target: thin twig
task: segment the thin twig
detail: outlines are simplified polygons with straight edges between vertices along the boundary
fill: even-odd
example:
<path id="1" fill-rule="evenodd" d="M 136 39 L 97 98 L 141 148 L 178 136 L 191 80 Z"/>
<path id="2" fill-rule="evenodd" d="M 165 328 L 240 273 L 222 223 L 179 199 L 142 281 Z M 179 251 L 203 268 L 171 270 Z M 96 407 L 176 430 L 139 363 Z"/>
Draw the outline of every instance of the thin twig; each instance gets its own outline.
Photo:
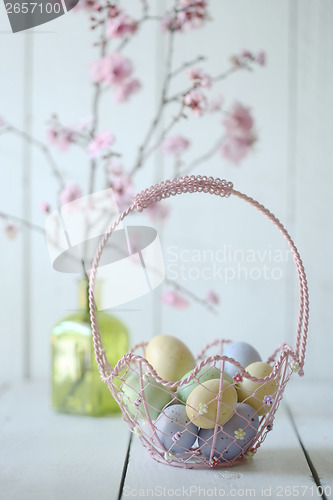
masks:
<path id="1" fill-rule="evenodd" d="M 218 140 L 209 151 L 192 161 L 188 166 L 183 169 L 182 170 L 182 175 L 186 175 L 190 173 L 195 168 L 202 163 L 208 160 L 214 156 L 216 154 L 220 147 L 222 143 L 224 137 L 220 137 Z"/>
<path id="2" fill-rule="evenodd" d="M 36 147 L 43 153 L 49 164 L 51 168 L 52 173 L 57 180 L 59 184 L 59 188 L 63 190 L 65 183 L 61 173 L 47 145 L 38 139 L 34 138 L 24 131 L 19 129 L 11 124 L 6 123 L 6 126 L 3 133 L 9 132 L 14 134 L 20 137 L 27 142 L 32 145 Z"/>
<path id="3" fill-rule="evenodd" d="M 184 63 L 179 67 L 172 72 L 171 74 L 171 78 L 173 78 L 184 71 L 184 70 L 189 68 L 200 62 L 202 62 L 206 60 L 206 57 L 202 56 L 197 56 L 196 58 L 190 61 Z"/>
<path id="4" fill-rule="evenodd" d="M 165 278 L 165 283 L 180 292 L 184 295 L 188 297 L 193 301 L 207 308 L 211 313 L 216 314 L 217 314 L 217 312 L 215 308 L 206 300 L 195 295 L 195 294 L 185 287 L 177 282 L 168 278 Z"/>
<path id="5" fill-rule="evenodd" d="M 12 221 L 31 230 L 33 230 L 42 234 L 45 235 L 45 229 L 42 227 L 28 221 L 20 217 L 13 215 L 0 211 L 0 218 L 7 221 Z"/>
<path id="6" fill-rule="evenodd" d="M 175 32 L 171 30 L 169 33 L 165 77 L 162 88 L 161 96 L 158 108 L 154 119 L 149 127 L 144 139 L 138 150 L 138 154 L 133 167 L 130 173 L 130 176 L 133 176 L 137 170 L 141 167 L 145 156 L 145 151 L 149 144 L 158 124 L 159 124 L 163 114 L 165 104 L 167 100 L 166 98 L 171 78 L 173 53 L 174 49 L 174 40 Z"/>

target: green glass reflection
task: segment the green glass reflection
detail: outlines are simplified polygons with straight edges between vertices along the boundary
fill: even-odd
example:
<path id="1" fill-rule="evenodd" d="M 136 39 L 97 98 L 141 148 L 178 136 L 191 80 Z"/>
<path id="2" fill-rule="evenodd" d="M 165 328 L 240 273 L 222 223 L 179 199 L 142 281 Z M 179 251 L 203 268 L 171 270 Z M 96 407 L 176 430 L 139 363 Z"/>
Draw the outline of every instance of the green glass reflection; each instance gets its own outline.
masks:
<path id="1" fill-rule="evenodd" d="M 79 289 L 79 301 L 82 308 L 64 318 L 54 326 L 51 336 L 52 364 L 52 407 L 58 411 L 83 415 L 100 416 L 119 411 L 119 408 L 106 384 L 101 381 L 97 363 L 95 359 L 89 313 L 86 307 L 86 281 L 81 281 Z M 129 346 L 128 330 L 122 322 L 110 314 L 100 311 L 97 316 L 104 348 L 111 365 L 115 366 L 119 359 L 128 352 Z"/>

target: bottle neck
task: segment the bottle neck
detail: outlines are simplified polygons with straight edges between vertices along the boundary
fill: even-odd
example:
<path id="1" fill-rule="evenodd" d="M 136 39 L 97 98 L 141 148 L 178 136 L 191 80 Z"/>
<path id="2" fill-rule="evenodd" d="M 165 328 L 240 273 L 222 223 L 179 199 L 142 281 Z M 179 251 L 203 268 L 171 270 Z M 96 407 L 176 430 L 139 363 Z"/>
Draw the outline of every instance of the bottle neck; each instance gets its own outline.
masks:
<path id="1" fill-rule="evenodd" d="M 78 283 L 78 305 L 80 310 L 85 310 L 89 313 L 89 282 L 87 278 L 81 278 Z M 95 302 L 99 303 L 101 298 L 102 286 L 102 282 L 97 280 L 95 284 L 94 297 L 95 295 Z"/>

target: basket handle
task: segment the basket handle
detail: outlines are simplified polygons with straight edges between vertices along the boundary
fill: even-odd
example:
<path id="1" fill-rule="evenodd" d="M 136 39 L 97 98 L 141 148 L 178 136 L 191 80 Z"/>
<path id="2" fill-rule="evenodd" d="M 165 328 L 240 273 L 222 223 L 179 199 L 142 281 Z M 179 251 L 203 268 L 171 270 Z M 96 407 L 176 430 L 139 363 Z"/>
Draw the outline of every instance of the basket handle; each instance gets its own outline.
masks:
<path id="1" fill-rule="evenodd" d="M 299 312 L 294 353 L 298 359 L 299 367 L 298 373 L 302 376 L 304 374 L 303 370 L 307 338 L 309 314 L 309 304 L 307 280 L 303 264 L 298 251 L 289 234 L 277 217 L 261 204 L 252 198 L 233 189 L 233 183 L 217 178 L 191 175 L 162 182 L 142 191 L 134 197 L 131 204 L 109 227 L 102 238 L 96 252 L 90 273 L 89 286 L 89 304 L 94 347 L 96 360 L 98 364 L 102 379 L 106 381 L 113 369 L 108 360 L 103 346 L 97 321 L 94 294 L 95 283 L 98 265 L 104 248 L 111 234 L 123 219 L 133 210 L 142 211 L 151 205 L 164 199 L 178 194 L 200 192 L 208 193 L 223 197 L 235 196 L 247 202 L 263 214 L 280 230 L 292 251 L 299 279 Z"/>

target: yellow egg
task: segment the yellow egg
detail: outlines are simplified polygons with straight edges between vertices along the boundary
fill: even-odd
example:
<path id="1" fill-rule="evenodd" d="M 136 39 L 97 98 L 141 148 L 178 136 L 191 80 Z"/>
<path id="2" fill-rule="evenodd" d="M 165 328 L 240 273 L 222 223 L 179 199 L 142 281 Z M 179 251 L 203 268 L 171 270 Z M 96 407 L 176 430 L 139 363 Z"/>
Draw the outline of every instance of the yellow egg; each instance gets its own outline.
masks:
<path id="1" fill-rule="evenodd" d="M 191 421 L 197 426 L 206 429 L 210 429 L 214 428 L 217 415 L 218 405 L 217 397 L 219 393 L 220 379 L 213 379 L 205 382 L 195 388 L 188 397 L 186 405 L 186 412 Z M 226 421 L 230 419 L 234 412 L 237 402 L 237 392 L 233 385 L 229 384 L 226 380 L 223 384 L 221 404 L 218 420 L 218 425 L 223 425 Z"/>
<path id="2" fill-rule="evenodd" d="M 146 349 L 146 358 L 156 371 L 159 376 L 165 380 L 173 382 L 178 381 L 182 378 L 184 374 L 193 369 L 196 365 L 195 360 L 192 354 L 185 344 L 175 337 L 168 335 L 158 335 L 150 341 Z"/>
<path id="3" fill-rule="evenodd" d="M 238 401 L 248 404 L 257 410 L 258 415 L 261 416 L 268 412 L 273 404 L 276 392 L 278 389 L 278 384 L 274 379 L 267 382 L 254 382 L 244 377 L 242 382 L 237 384 Z M 246 371 L 250 373 L 251 376 L 258 378 L 263 378 L 270 375 L 273 369 L 269 364 L 262 362 L 255 362 L 246 367 Z"/>

